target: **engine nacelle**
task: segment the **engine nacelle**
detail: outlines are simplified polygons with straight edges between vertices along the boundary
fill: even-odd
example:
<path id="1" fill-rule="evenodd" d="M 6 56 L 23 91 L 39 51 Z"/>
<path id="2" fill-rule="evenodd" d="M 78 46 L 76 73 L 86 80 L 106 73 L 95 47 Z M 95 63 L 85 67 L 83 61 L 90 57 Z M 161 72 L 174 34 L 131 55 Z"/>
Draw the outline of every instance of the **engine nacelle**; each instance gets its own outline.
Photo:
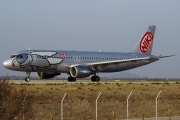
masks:
<path id="1" fill-rule="evenodd" d="M 80 78 L 89 77 L 93 72 L 89 67 L 85 66 L 74 66 L 76 67 L 72 67 L 70 70 L 70 75 L 75 78 Z"/>
<path id="2" fill-rule="evenodd" d="M 37 72 L 36 74 L 38 78 L 43 79 L 52 78 L 58 75 L 60 75 L 60 73 L 52 72 Z"/>

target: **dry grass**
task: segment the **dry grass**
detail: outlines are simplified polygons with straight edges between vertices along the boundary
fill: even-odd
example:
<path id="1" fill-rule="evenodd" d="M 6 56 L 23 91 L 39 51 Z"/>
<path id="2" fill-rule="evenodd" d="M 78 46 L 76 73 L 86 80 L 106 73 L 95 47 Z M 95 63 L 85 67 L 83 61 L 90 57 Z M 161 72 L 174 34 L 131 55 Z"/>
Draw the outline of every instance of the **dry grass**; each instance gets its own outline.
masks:
<path id="1" fill-rule="evenodd" d="M 31 97 L 32 101 L 34 102 L 33 109 L 35 113 L 33 119 L 40 119 L 47 120 L 52 119 L 56 120 L 60 119 L 60 103 L 64 93 L 68 93 L 64 101 L 64 119 L 67 120 L 84 119 L 91 120 L 95 119 L 95 102 L 96 98 L 101 91 L 102 93 L 99 98 L 98 103 L 98 118 L 105 120 L 112 120 L 114 112 L 116 119 L 126 118 L 126 101 L 127 97 L 131 91 L 133 91 L 132 95 L 129 100 L 129 118 L 140 118 L 142 115 L 142 111 L 145 115 L 145 117 L 155 117 L 155 99 L 157 95 L 160 90 L 162 91 L 158 99 L 158 116 L 168 116 L 168 111 L 170 110 L 173 116 L 180 116 L 180 84 L 176 83 L 177 84 L 170 84 L 166 82 L 162 84 L 157 83 L 147 84 L 135 84 L 131 83 L 125 84 L 118 83 L 114 84 L 110 84 L 106 83 L 106 84 L 95 83 L 83 84 L 84 83 L 76 84 L 54 84 L 36 85 L 22 84 L 18 85 L 14 84 L 11 85 L 20 88 L 26 88 L 26 89 Z"/>
<path id="2" fill-rule="evenodd" d="M 10 85 L 7 80 L 0 80 L 0 120 L 7 120 L 18 119 L 22 119 L 23 115 L 23 113 L 27 115 L 23 117 L 26 119 L 30 119 L 35 114 L 31 111 L 32 105 L 31 98 L 27 97 L 29 101 L 23 102 L 25 97 L 27 93 L 26 94 L 26 89 L 22 88 L 18 88 L 15 86 Z M 26 107 L 23 107 L 24 106 Z"/>

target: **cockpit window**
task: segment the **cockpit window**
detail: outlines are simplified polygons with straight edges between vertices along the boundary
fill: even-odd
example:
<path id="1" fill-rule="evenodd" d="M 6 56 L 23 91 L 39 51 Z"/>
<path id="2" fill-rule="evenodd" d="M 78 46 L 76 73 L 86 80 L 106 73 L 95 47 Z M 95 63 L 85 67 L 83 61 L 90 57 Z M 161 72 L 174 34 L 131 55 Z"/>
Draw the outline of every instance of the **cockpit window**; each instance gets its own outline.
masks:
<path id="1" fill-rule="evenodd" d="M 23 58 L 23 56 L 21 55 L 13 55 L 9 58 L 16 58 L 14 57 L 19 58 Z"/>
<path id="2" fill-rule="evenodd" d="M 21 58 L 23 58 L 23 56 L 21 55 L 18 56 Z"/>
<path id="3" fill-rule="evenodd" d="M 15 57 L 19 58 L 23 58 L 23 56 L 22 55 L 18 55 Z"/>
<path id="4" fill-rule="evenodd" d="M 16 55 L 13 55 L 9 58 L 13 58 L 17 56 Z"/>

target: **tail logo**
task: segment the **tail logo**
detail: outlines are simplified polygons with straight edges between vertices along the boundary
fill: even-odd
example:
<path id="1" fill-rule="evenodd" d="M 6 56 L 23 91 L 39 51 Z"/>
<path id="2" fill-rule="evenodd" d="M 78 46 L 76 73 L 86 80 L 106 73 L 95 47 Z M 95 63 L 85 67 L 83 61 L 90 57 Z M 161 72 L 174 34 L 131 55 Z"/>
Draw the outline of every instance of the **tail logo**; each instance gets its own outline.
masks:
<path id="1" fill-rule="evenodd" d="M 146 32 L 142 38 L 140 42 L 140 51 L 143 53 L 149 52 L 147 51 L 151 48 L 153 41 L 153 34 L 150 32 Z"/>

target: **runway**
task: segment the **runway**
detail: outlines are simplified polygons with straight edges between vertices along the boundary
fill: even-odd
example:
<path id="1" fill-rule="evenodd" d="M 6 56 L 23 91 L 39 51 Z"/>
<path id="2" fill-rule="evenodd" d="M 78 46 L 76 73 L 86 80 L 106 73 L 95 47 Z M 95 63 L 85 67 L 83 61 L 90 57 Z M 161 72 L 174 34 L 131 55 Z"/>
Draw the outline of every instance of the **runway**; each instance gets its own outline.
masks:
<path id="1" fill-rule="evenodd" d="M 139 80 L 140 81 L 136 80 L 137 81 L 133 80 L 126 80 L 128 81 L 122 80 L 124 81 L 118 80 L 102 80 L 98 82 L 93 82 L 90 80 L 78 80 L 75 82 L 69 82 L 66 80 L 31 80 L 30 82 L 26 82 L 23 80 L 9 80 L 9 83 L 14 84 L 93 84 L 97 83 L 106 84 L 118 84 L 116 83 L 123 84 L 161 84 L 165 83 L 174 84 L 178 82 L 176 81 L 155 81 Z"/>

